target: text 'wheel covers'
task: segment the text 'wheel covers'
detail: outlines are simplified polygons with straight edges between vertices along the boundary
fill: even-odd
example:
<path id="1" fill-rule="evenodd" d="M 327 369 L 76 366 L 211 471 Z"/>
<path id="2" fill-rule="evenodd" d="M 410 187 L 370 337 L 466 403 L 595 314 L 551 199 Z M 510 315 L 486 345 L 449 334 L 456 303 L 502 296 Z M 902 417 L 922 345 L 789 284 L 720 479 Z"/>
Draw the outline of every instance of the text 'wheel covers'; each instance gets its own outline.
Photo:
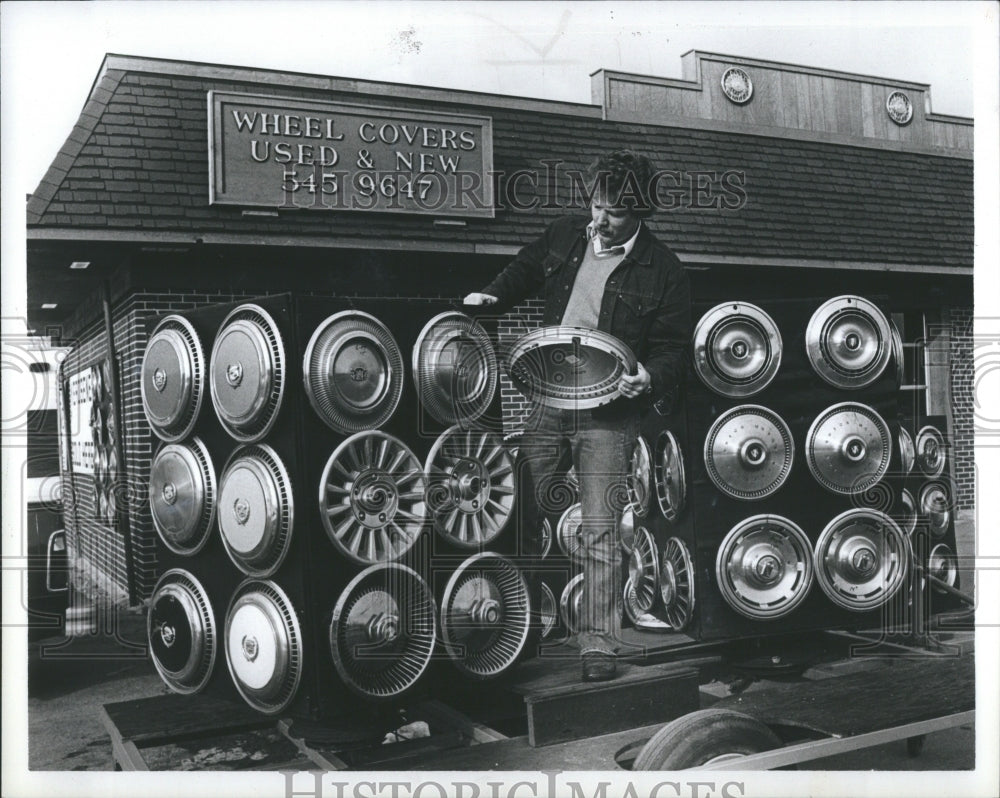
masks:
<path id="1" fill-rule="evenodd" d="M 658 502 L 662 513 L 668 522 L 673 523 L 683 513 L 686 497 L 686 478 L 682 452 L 679 444 L 670 430 L 664 430 L 658 435 L 654 456 L 654 476 Z"/>
<path id="2" fill-rule="evenodd" d="M 879 308 L 871 302 L 859 296 L 845 295 L 830 299 L 816 310 L 808 323 L 806 331 L 806 346 L 808 358 L 816 373 L 824 380 L 835 387 L 855 389 L 870 385 L 882 374 L 889 362 L 893 346 L 889 322 Z"/>
<path id="3" fill-rule="evenodd" d="M 478 322 L 460 312 L 446 312 L 436 316 L 427 323 L 419 335 L 412 351 L 412 368 L 419 401 L 425 410 L 441 424 L 459 424 L 477 419 L 487 410 L 492 402 L 497 388 L 498 374 L 496 355 L 488 335 Z"/>
<path id="4" fill-rule="evenodd" d="M 358 432 L 338 445 L 327 461 L 319 485 L 320 516 L 327 535 L 338 550 L 354 562 L 366 565 L 397 560 L 415 544 L 426 523 L 426 482 L 423 468 L 411 450 L 401 440 L 381 432 Z"/>
<path id="5" fill-rule="evenodd" d="M 179 441 L 188 435 L 197 420 L 204 394 L 206 365 L 201 341 L 192 325 L 181 316 L 171 315 L 165 317 L 159 322 L 151 335 L 142 359 L 140 388 L 144 412 L 152 430 L 158 437 L 169 442 Z"/>
<path id="6" fill-rule="evenodd" d="M 675 631 L 681 631 L 689 624 L 693 617 L 695 602 L 695 577 L 692 559 L 686 545 L 678 537 L 672 537 L 665 543 L 660 566 L 660 594 L 664 605 L 667 621 Z"/>
<path id="7" fill-rule="evenodd" d="M 257 442 L 269 432 L 276 420 L 282 401 L 286 378 L 285 349 L 277 324 L 271 315 L 258 305 L 246 304 L 236 308 L 223 321 L 213 346 L 210 365 L 210 387 L 213 404 L 219 420 L 233 438 L 243 442 Z"/>
<path id="8" fill-rule="evenodd" d="M 633 374 L 638 362 L 628 345 L 609 334 L 591 329 L 563 326 L 541 327 L 516 340 L 508 355 L 509 376 L 517 388 L 529 398 L 556 409 L 588 409 L 608 404 L 619 396 L 618 385 L 623 374 Z"/>
<path id="9" fill-rule="evenodd" d="M 425 466 L 427 485 L 427 504 L 434 521 L 435 530 L 444 538 L 462 548 L 479 548 L 495 539 L 504 529 L 511 517 L 515 498 L 514 460 L 499 434 L 487 431 L 464 430 L 456 425 L 443 433 L 437 440 L 428 455 Z"/>
<path id="10" fill-rule="evenodd" d="M 295 697 L 302 676 L 304 647 L 297 614 L 287 594 L 272 580 L 247 579 L 237 588 L 230 602 L 226 617 L 225 638 L 227 664 L 237 689 L 249 705 L 266 714 L 277 714 L 286 708 Z"/>
<path id="11" fill-rule="evenodd" d="M 437 637 L 435 605 L 429 587 L 415 571 L 399 563 L 372 565 L 355 576 L 341 594 L 333 611 L 329 634 L 330 651 L 339 676 L 355 693 L 372 698 L 389 698 L 402 694 L 416 683 L 429 664 Z"/>
<path id="12" fill-rule="evenodd" d="M 720 592 L 733 609 L 747 617 L 755 619 L 773 619 L 788 615 L 805 599 L 813 581 L 812 547 L 803 530 L 786 518 L 763 514 L 746 519 L 733 527 L 720 544 L 716 560 L 716 577 Z"/>
<path id="13" fill-rule="evenodd" d="M 818 538 L 814 552 L 814 563 L 817 581 L 825 594 L 835 603 L 849 610 L 862 611 L 878 608 L 891 599 L 905 582 L 911 555 L 908 537 L 889 516 L 876 510 L 856 509 L 846 511 L 833 519 Z"/>
<path id="14" fill-rule="evenodd" d="M 150 600 L 147 622 L 147 636 L 154 665 L 161 678 L 172 691 L 182 694 L 196 693 L 203 688 L 210 678 L 216 657 L 218 643 L 214 612 L 207 593 L 201 584 L 192 574 L 180 569 L 172 569 L 164 573 L 157 582 Z"/>
<path id="15" fill-rule="evenodd" d="M 720 394 L 731 397 L 746 397 L 760 392 L 772 381 L 780 366 L 782 351 L 782 340 L 777 326 L 771 317 L 757 306 L 741 302 L 727 302 L 714 307 L 702 316 L 694 330 L 694 367 L 698 376 L 707 387 Z"/>
<path id="16" fill-rule="evenodd" d="M 402 354 L 396 341 L 383 323 L 371 315 L 358 311 L 344 311 L 330 316 L 316 328 L 306 349 L 303 360 L 303 380 L 310 403 L 322 420 L 334 430 L 347 434 L 380 427 L 390 419 L 399 404 L 404 382 Z"/>
<path id="17" fill-rule="evenodd" d="M 521 654 L 528 637 L 531 610 L 527 584 L 517 568 L 505 558 L 491 552 L 472 556 L 462 563 L 448 581 L 441 604 L 441 622 L 442 638 L 449 655 L 459 670 L 475 678 L 486 679 L 500 675 L 513 665 Z"/>
<path id="18" fill-rule="evenodd" d="M 771 495 L 783 485 L 791 471 L 794 453 L 794 446 L 790 430 L 784 420 L 771 410 L 758 405 L 740 405 L 722 414 L 713 424 L 706 437 L 704 449 L 705 464 L 709 476 L 716 487 L 728 495 L 741 500 L 756 500 Z"/>
<path id="19" fill-rule="evenodd" d="M 805 450 L 808 467 L 814 478 L 824 487 L 832 492 L 842 494 L 856 494 L 864 492 L 882 480 L 891 464 L 892 437 L 888 426 L 881 416 L 869 406 L 858 403 L 841 403 L 827 408 L 814 420 L 807 434 Z"/>
<path id="20" fill-rule="evenodd" d="M 150 470 L 149 497 L 151 514 L 154 525 L 164 545 L 177 554 L 190 555 L 197 553 L 207 542 L 215 519 L 216 507 L 216 479 L 213 464 L 207 448 L 199 438 L 193 437 L 185 444 L 169 444 L 160 449 L 154 457 Z"/>
<path id="21" fill-rule="evenodd" d="M 290 544 L 294 522 L 294 504 L 290 479 L 285 466 L 273 448 L 265 444 L 252 444 L 236 448 L 225 466 L 219 481 L 219 508 L 217 514 L 218 523 L 226 551 L 235 565 L 246 574 L 260 577 L 273 575 L 284 560 Z"/>

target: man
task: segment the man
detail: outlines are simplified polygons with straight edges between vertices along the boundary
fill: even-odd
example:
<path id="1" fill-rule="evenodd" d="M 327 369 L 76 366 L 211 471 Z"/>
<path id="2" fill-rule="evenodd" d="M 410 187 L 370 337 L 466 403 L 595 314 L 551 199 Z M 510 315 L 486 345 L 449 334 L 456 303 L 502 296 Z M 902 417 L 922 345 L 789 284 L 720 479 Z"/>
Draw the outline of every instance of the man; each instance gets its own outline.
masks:
<path id="1" fill-rule="evenodd" d="M 642 220 L 651 214 L 653 203 L 647 193 L 653 169 L 647 157 L 622 149 L 599 158 L 591 168 L 594 190 L 590 220 L 567 217 L 554 221 L 539 239 L 527 245 L 483 292 L 470 294 L 463 300 L 470 305 L 494 305 L 501 314 L 537 291 L 545 301 L 543 324 L 592 328 L 611 334 L 629 346 L 640 362 L 635 374 L 621 376 L 616 400 L 595 410 L 557 410 L 540 404 L 532 410 L 520 448 L 525 454 L 528 530 L 540 530 L 539 502 L 543 501 L 545 479 L 555 471 L 561 454 L 557 442 L 568 441 L 579 483 L 582 514 L 580 533 L 584 580 L 579 638 L 584 682 L 613 679 L 620 621 L 620 559 L 617 527 L 624 484 L 631 452 L 638 435 L 640 413 L 669 396 L 680 382 L 690 327 L 690 298 L 687 278 L 676 256 L 652 235 Z"/>

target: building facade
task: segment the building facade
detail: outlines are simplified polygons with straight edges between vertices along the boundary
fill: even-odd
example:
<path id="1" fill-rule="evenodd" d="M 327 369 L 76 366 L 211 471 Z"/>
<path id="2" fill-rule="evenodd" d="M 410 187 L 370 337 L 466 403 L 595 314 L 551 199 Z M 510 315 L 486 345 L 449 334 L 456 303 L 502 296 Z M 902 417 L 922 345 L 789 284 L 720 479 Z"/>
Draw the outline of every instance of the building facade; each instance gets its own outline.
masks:
<path id="1" fill-rule="evenodd" d="M 67 536 L 71 550 L 111 587 L 136 602 L 148 596 L 157 578 L 157 545 L 145 491 L 156 442 L 143 413 L 139 382 L 142 353 L 159 314 L 286 291 L 326 296 L 454 298 L 480 288 L 553 219 L 565 213 L 587 214 L 585 169 L 598 153 L 624 147 L 643 152 L 662 170 L 656 190 L 660 208 L 648 223 L 688 269 L 695 298 L 706 301 L 869 295 L 883 297 L 904 339 L 909 424 L 930 416 L 946 417 L 957 508 L 970 509 L 974 502 L 972 327 L 973 223 L 972 120 L 931 113 L 927 85 L 693 51 L 684 56 L 680 81 L 600 70 L 592 76 L 592 104 L 578 104 L 246 68 L 107 55 L 75 127 L 27 205 L 29 326 L 73 348 L 63 366 L 64 393 L 83 390 L 79 374 L 99 374 L 121 428 L 109 439 L 124 478 L 113 500 L 120 512 L 108 512 L 95 488 L 95 453 L 85 448 L 89 420 L 67 415 L 76 428 L 62 459 Z M 501 323 L 501 344 L 538 325 L 541 304 L 530 299 Z M 514 430 L 525 408 L 523 397 L 503 378 L 505 425 Z"/>

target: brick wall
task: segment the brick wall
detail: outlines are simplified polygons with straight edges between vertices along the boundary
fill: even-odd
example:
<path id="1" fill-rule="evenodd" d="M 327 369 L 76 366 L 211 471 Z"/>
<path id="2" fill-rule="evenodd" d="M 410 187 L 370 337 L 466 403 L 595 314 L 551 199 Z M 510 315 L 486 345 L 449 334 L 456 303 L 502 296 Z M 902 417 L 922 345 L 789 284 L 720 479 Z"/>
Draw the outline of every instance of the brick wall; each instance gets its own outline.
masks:
<path id="1" fill-rule="evenodd" d="M 519 305 L 501 319 L 498 332 L 499 342 L 498 358 L 504 360 L 510 347 L 523 335 L 537 328 L 541 322 L 543 314 L 543 301 L 539 299 L 530 299 Z M 527 399 L 516 389 L 507 376 L 505 368 L 501 373 L 500 384 L 502 408 L 503 427 L 505 434 L 521 428 L 524 417 L 528 409 Z"/>
<path id="2" fill-rule="evenodd" d="M 948 309 L 950 336 L 950 366 L 952 409 L 952 427 L 950 431 L 953 448 L 953 474 L 957 487 L 956 505 L 959 510 L 972 510 L 975 505 L 975 453 L 974 448 L 975 426 L 973 311 L 971 307 L 953 307 Z"/>

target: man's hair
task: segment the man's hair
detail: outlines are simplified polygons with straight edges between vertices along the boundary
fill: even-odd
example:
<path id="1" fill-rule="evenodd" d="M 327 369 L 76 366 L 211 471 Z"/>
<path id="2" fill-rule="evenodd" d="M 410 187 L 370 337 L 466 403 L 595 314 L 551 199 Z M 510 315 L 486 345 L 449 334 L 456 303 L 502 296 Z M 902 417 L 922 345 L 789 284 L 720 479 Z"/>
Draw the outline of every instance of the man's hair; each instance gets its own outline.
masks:
<path id="1" fill-rule="evenodd" d="M 589 172 L 595 196 L 601 196 L 613 205 L 627 208 L 635 217 L 646 218 L 652 214 L 653 204 L 648 192 L 651 178 L 655 170 L 649 158 L 625 149 L 608 153 L 597 158 L 590 167 Z"/>

